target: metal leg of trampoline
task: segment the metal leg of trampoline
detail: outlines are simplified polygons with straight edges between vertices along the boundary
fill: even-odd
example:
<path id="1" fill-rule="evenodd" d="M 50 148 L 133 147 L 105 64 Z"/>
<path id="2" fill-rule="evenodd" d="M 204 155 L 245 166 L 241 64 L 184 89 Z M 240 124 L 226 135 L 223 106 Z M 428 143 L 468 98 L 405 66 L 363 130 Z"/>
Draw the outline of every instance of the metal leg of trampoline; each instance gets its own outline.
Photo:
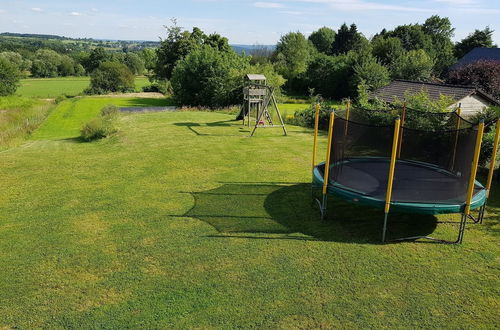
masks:
<path id="1" fill-rule="evenodd" d="M 327 212 L 327 203 L 328 201 L 327 194 L 323 194 L 321 206 L 321 220 L 324 220 L 325 217 Z"/>
<path id="2" fill-rule="evenodd" d="M 461 218 L 459 226 L 458 235 L 456 240 L 454 241 L 450 241 L 442 239 L 435 238 L 430 236 L 416 236 L 389 240 L 388 242 L 409 241 L 413 241 L 419 239 L 425 239 L 442 243 L 449 244 L 461 244 L 463 240 L 466 224 L 467 219 L 469 216 L 465 214 L 461 214 Z M 386 226 L 387 220 L 387 213 L 386 216 L 384 223 L 383 237 L 383 241 L 385 240 Z"/>
<path id="3" fill-rule="evenodd" d="M 387 222 L 388 220 L 388 213 L 385 213 L 384 217 L 384 221 L 382 235 L 382 243 L 384 243 L 386 239 Z"/>
<path id="4" fill-rule="evenodd" d="M 478 219 L 480 221 L 478 221 L 481 225 L 483 222 L 483 221 L 485 213 L 487 203 L 487 199 L 486 198 L 484 205 L 481 207 Z"/>

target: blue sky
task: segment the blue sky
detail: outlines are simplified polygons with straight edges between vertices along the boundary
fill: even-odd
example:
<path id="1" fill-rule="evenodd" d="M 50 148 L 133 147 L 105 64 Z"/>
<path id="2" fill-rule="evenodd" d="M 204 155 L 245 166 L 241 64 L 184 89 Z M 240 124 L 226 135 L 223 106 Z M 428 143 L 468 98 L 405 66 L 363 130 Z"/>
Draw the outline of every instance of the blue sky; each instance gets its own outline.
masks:
<path id="1" fill-rule="evenodd" d="M 481 29 L 488 25 L 495 30 L 494 37 L 496 43 L 500 45 L 500 0 L 412 0 L 408 1 L 382 0 L 274 0 L 270 1 L 232 0 L 117 0 L 113 1 L 77 0 L 58 1 L 54 0 L 35 1 L 31 0 L 0 0 L 0 32 L 42 33 L 63 35 L 70 37 L 86 37 L 108 39 L 143 40 L 155 40 L 164 35 L 163 25 L 169 24 L 171 18 L 176 17 L 179 25 L 190 30 L 195 25 L 207 32 L 216 32 L 228 37 L 231 44 L 274 44 L 282 34 L 292 31 L 300 31 L 307 35 L 321 26 L 328 26 L 337 29 L 343 22 L 356 23 L 360 31 L 369 37 L 378 32 L 385 27 L 389 29 L 401 24 L 421 22 L 433 14 L 449 17 L 456 30 L 454 39 L 459 40 L 477 28 Z"/>

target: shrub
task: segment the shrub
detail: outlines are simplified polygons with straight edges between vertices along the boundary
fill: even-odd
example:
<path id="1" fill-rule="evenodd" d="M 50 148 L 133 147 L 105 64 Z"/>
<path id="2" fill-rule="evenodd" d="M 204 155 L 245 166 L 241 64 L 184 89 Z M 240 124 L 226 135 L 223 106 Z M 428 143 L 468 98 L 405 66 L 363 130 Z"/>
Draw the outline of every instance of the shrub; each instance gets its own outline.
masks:
<path id="1" fill-rule="evenodd" d="M 134 77 L 128 68 L 128 67 L 123 64 L 114 62 L 103 62 L 92 74 L 90 87 L 85 92 L 88 94 L 103 94 L 111 92 L 126 92 L 133 91 L 135 86 L 134 81 Z"/>
<path id="2" fill-rule="evenodd" d="M 99 116 L 91 120 L 84 125 L 81 130 L 81 136 L 83 140 L 87 141 L 91 141 L 99 139 L 108 137 L 118 131 L 115 124 L 119 113 L 119 109 L 113 105 L 108 105 L 102 108 Z"/>
<path id="3" fill-rule="evenodd" d="M 151 92 L 160 93 L 165 95 L 169 95 L 173 94 L 172 84 L 167 80 L 160 80 L 154 82 L 150 85 L 149 85 L 142 87 L 142 91 L 145 92 Z"/>
<path id="4" fill-rule="evenodd" d="M 17 67 L 4 58 L 0 58 L 0 96 L 5 96 L 14 94 L 19 84 L 20 77 L 20 73 Z"/>

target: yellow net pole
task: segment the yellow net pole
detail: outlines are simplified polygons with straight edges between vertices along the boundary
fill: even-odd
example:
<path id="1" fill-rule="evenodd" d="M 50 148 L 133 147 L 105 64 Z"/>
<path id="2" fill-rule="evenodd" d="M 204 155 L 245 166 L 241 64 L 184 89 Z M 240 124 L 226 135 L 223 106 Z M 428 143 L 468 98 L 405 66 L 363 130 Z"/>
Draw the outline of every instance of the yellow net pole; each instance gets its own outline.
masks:
<path id="1" fill-rule="evenodd" d="M 474 190 L 477 171 L 479 161 L 479 157 L 481 149 L 481 145 L 484 131 L 484 122 L 479 123 L 478 131 L 476 141 L 475 150 L 473 159 L 471 167 L 471 172 L 468 185 L 468 189 L 466 197 L 466 203 L 464 213 L 466 216 L 470 215 L 471 203 L 473 195 Z"/>
<path id="2" fill-rule="evenodd" d="M 347 135 L 348 129 L 348 123 L 350 116 L 351 104 L 351 100 L 349 99 L 347 100 L 346 115 L 346 120 L 344 130 L 344 137 L 348 136 Z"/>
<path id="3" fill-rule="evenodd" d="M 404 102 L 403 105 L 403 109 L 401 119 L 401 125 L 399 135 L 398 147 L 397 156 L 398 160 L 401 156 L 402 145 L 403 137 L 403 132 L 404 128 L 403 127 L 405 123 L 406 115 L 406 102 Z"/>
<path id="4" fill-rule="evenodd" d="M 456 151 L 458 144 L 459 133 L 461 118 L 461 102 L 458 107 L 456 112 L 458 116 L 457 121 L 456 130 L 457 130 L 455 138 L 455 142 L 454 145 L 452 162 L 451 166 L 451 170 L 453 171 L 455 163 L 456 157 Z"/>
<path id="5" fill-rule="evenodd" d="M 312 165 L 313 172 L 316 165 L 317 143 L 318 132 L 319 128 L 319 124 L 320 104 L 316 104 L 315 109 L 315 117 L 314 136 L 313 148 Z"/>
<path id="6" fill-rule="evenodd" d="M 492 152 L 488 177 L 486 188 L 487 192 L 487 198 L 489 197 L 490 189 L 491 189 L 492 181 L 496 163 L 497 151 L 500 138 L 500 119 L 498 119 L 496 125 L 496 132 L 494 140 L 493 148 L 493 152 Z"/>
<path id="7" fill-rule="evenodd" d="M 401 121 L 398 117 L 395 122 L 393 141 L 392 151 L 389 170 L 387 190 L 386 192 L 385 213 L 389 212 L 391 200 L 392 193 L 392 189 L 394 178 L 395 168 L 397 156 L 397 151 Z"/>
<path id="8" fill-rule="evenodd" d="M 328 138 L 328 142 L 326 160 L 325 165 L 324 176 L 323 181 L 324 179 L 323 190 L 323 195 L 326 195 L 327 193 L 328 182 L 330 165 L 331 151 L 332 142 L 333 136 L 333 132 L 334 122 L 335 116 L 333 110 L 330 115 L 329 125 Z"/>

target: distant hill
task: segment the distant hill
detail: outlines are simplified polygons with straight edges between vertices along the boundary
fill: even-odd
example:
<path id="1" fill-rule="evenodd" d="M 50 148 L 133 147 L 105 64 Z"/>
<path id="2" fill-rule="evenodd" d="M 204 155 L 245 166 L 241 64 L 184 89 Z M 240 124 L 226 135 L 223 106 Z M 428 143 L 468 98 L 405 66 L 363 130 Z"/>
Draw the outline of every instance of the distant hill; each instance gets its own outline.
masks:
<path id="1" fill-rule="evenodd" d="M 231 46 L 235 51 L 236 52 L 240 54 L 244 52 L 247 54 L 251 54 L 254 50 L 264 49 L 268 51 L 272 52 L 276 49 L 276 45 L 247 45 L 233 44 L 235 45 L 231 45 Z"/>
<path id="2" fill-rule="evenodd" d="M 132 40 L 114 40 L 104 39 L 82 38 L 73 38 L 62 36 L 46 34 L 33 34 L 4 32 L 0 34 L 0 50 L 9 50 L 8 43 L 17 45 L 22 41 L 25 48 L 33 50 L 44 47 L 53 49 L 62 52 L 68 52 L 80 50 L 87 50 L 98 46 L 113 50 L 120 50 L 124 49 L 133 50 L 139 50 L 145 48 L 154 48 L 159 46 L 160 41 Z M 230 46 L 239 54 L 243 53 L 251 54 L 259 50 L 262 52 L 274 52 L 276 45 L 252 45 L 234 44 Z M 19 46 L 10 46 L 12 50 Z M 57 44 L 53 43 L 60 42 Z"/>

